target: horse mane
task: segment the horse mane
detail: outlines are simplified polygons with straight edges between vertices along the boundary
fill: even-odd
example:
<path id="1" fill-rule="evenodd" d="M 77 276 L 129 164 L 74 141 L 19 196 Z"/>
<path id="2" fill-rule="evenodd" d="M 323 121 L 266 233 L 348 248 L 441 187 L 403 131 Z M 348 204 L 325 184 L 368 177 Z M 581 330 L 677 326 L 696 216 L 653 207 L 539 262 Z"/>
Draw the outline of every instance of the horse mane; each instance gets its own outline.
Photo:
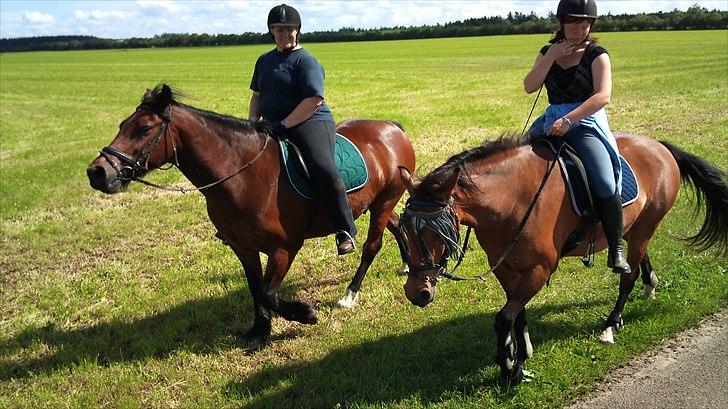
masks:
<path id="1" fill-rule="evenodd" d="M 516 134 L 503 134 L 497 140 L 485 141 L 480 145 L 452 156 L 444 163 L 432 171 L 422 179 L 418 188 L 426 196 L 435 190 L 435 188 L 443 184 L 450 176 L 457 171 L 461 171 L 456 185 L 463 190 L 473 194 L 478 191 L 477 185 L 473 182 L 471 173 L 468 171 L 471 164 L 489 157 L 495 154 L 519 147 L 528 145 L 532 143 L 532 138 L 529 134 L 524 135 Z"/>
<path id="2" fill-rule="evenodd" d="M 160 83 L 156 85 L 153 89 L 146 91 L 139 104 L 153 107 L 156 111 L 162 113 L 169 106 L 178 106 L 204 119 L 222 126 L 226 128 L 231 128 L 235 131 L 246 133 L 255 131 L 259 134 L 261 138 L 265 135 L 275 136 L 273 130 L 270 124 L 264 121 L 259 121 L 255 122 L 228 115 L 223 114 L 194 107 L 181 102 L 180 99 L 188 96 L 178 90 L 168 86 L 171 92 L 171 99 L 167 102 L 163 96 L 162 90 L 165 85 Z M 230 138 L 233 134 L 226 132 L 220 135 L 226 138 Z"/>

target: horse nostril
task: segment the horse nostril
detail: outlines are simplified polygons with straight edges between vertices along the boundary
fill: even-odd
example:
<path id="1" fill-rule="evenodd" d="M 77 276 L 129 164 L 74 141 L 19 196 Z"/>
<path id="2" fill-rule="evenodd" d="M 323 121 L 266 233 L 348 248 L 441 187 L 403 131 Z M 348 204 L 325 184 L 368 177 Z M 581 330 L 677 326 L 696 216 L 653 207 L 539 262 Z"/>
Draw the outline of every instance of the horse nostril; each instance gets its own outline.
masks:
<path id="1" fill-rule="evenodd" d="M 105 169 L 101 166 L 98 165 L 94 166 L 89 166 L 87 169 L 87 175 L 90 180 L 102 180 L 106 179 L 106 174 Z"/>
<path id="2" fill-rule="evenodd" d="M 429 291 L 427 290 L 421 290 L 419 295 L 420 297 L 420 301 L 425 302 L 429 302 L 431 298 L 431 295 Z"/>

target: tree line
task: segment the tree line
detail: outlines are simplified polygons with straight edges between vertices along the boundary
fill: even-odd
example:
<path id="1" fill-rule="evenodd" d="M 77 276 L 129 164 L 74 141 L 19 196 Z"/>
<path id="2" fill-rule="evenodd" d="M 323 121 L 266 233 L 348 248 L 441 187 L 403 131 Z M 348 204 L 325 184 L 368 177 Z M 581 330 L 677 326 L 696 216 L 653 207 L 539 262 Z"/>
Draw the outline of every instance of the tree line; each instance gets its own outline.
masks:
<path id="1" fill-rule="evenodd" d="M 303 42 L 338 42 L 482 36 L 494 35 L 550 33 L 556 28 L 555 17 L 552 13 L 547 17 L 539 17 L 533 13 L 527 14 L 516 12 L 504 17 L 497 16 L 468 19 L 444 24 L 370 29 L 342 28 L 335 31 L 319 31 L 300 34 Z M 156 35 L 150 38 L 107 39 L 90 36 L 53 36 L 0 39 L 0 52 L 54 50 L 126 49 L 133 48 L 212 46 L 263 44 L 271 44 L 272 40 L 268 33 L 257 33 L 247 32 L 240 34 L 188 34 L 184 33 Z M 675 10 L 668 12 L 610 15 L 601 16 L 594 25 L 594 32 L 678 30 L 707 30 L 728 28 L 728 11 L 711 10 L 695 5 L 685 11 Z"/>

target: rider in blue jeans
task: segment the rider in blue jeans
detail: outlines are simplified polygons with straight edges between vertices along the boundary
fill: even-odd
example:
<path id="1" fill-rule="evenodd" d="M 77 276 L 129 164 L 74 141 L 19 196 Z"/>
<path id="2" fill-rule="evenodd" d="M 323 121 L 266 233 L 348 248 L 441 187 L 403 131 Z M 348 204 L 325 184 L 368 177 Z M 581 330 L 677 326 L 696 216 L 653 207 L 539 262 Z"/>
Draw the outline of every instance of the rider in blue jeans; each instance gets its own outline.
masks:
<path id="1" fill-rule="evenodd" d="M 276 44 L 276 48 L 260 56 L 256 63 L 250 87 L 253 92 L 249 107 L 249 120 L 256 121 L 262 118 L 274 124 L 278 134 L 287 136 L 299 149 L 306 163 L 314 185 L 322 201 L 329 211 L 336 233 L 337 250 L 339 255 L 351 253 L 355 248 L 354 238 L 357 231 L 342 179 L 334 163 L 335 134 L 335 123 L 331 112 L 324 100 L 324 70 L 315 57 L 299 45 L 298 38 L 301 26 L 301 19 L 297 10 L 282 3 L 270 10 L 267 21 L 269 31 Z"/>
<path id="2" fill-rule="evenodd" d="M 524 79 L 524 89 L 529 94 L 539 90 L 543 84 L 546 88 L 550 104 L 542 116 L 537 119 L 529 130 L 530 135 L 543 135 L 562 138 L 572 146 L 583 163 L 594 199 L 597 216 L 602 223 L 609 248 L 607 264 L 617 274 L 630 274 L 631 270 L 623 255 L 622 238 L 621 166 L 616 142 L 610 130 L 604 108 L 610 100 L 612 84 L 610 59 L 607 51 L 596 43 L 596 39 L 590 35 L 592 25 L 597 17 L 597 8 L 594 0 L 560 0 L 556 16 L 561 27 L 547 45 L 542 48 L 533 66 Z"/>

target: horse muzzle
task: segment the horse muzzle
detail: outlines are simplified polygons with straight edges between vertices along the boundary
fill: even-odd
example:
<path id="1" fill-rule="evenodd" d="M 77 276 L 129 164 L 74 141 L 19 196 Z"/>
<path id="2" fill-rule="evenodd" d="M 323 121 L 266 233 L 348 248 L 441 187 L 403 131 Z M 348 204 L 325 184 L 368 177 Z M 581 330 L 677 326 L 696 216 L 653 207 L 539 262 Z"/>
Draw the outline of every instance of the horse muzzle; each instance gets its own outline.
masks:
<path id="1" fill-rule="evenodd" d="M 404 287 L 406 297 L 412 304 L 420 307 L 424 307 L 433 302 L 435 297 L 436 291 L 436 286 L 429 284 L 430 283 L 417 287 L 419 288 L 412 288 L 407 285 L 410 283 L 406 283 Z"/>
<path id="2" fill-rule="evenodd" d="M 91 187 L 104 193 L 111 194 L 117 193 L 123 190 L 128 183 L 123 181 L 119 176 L 117 171 L 112 167 L 103 159 L 99 156 L 87 169 L 87 174 Z"/>

